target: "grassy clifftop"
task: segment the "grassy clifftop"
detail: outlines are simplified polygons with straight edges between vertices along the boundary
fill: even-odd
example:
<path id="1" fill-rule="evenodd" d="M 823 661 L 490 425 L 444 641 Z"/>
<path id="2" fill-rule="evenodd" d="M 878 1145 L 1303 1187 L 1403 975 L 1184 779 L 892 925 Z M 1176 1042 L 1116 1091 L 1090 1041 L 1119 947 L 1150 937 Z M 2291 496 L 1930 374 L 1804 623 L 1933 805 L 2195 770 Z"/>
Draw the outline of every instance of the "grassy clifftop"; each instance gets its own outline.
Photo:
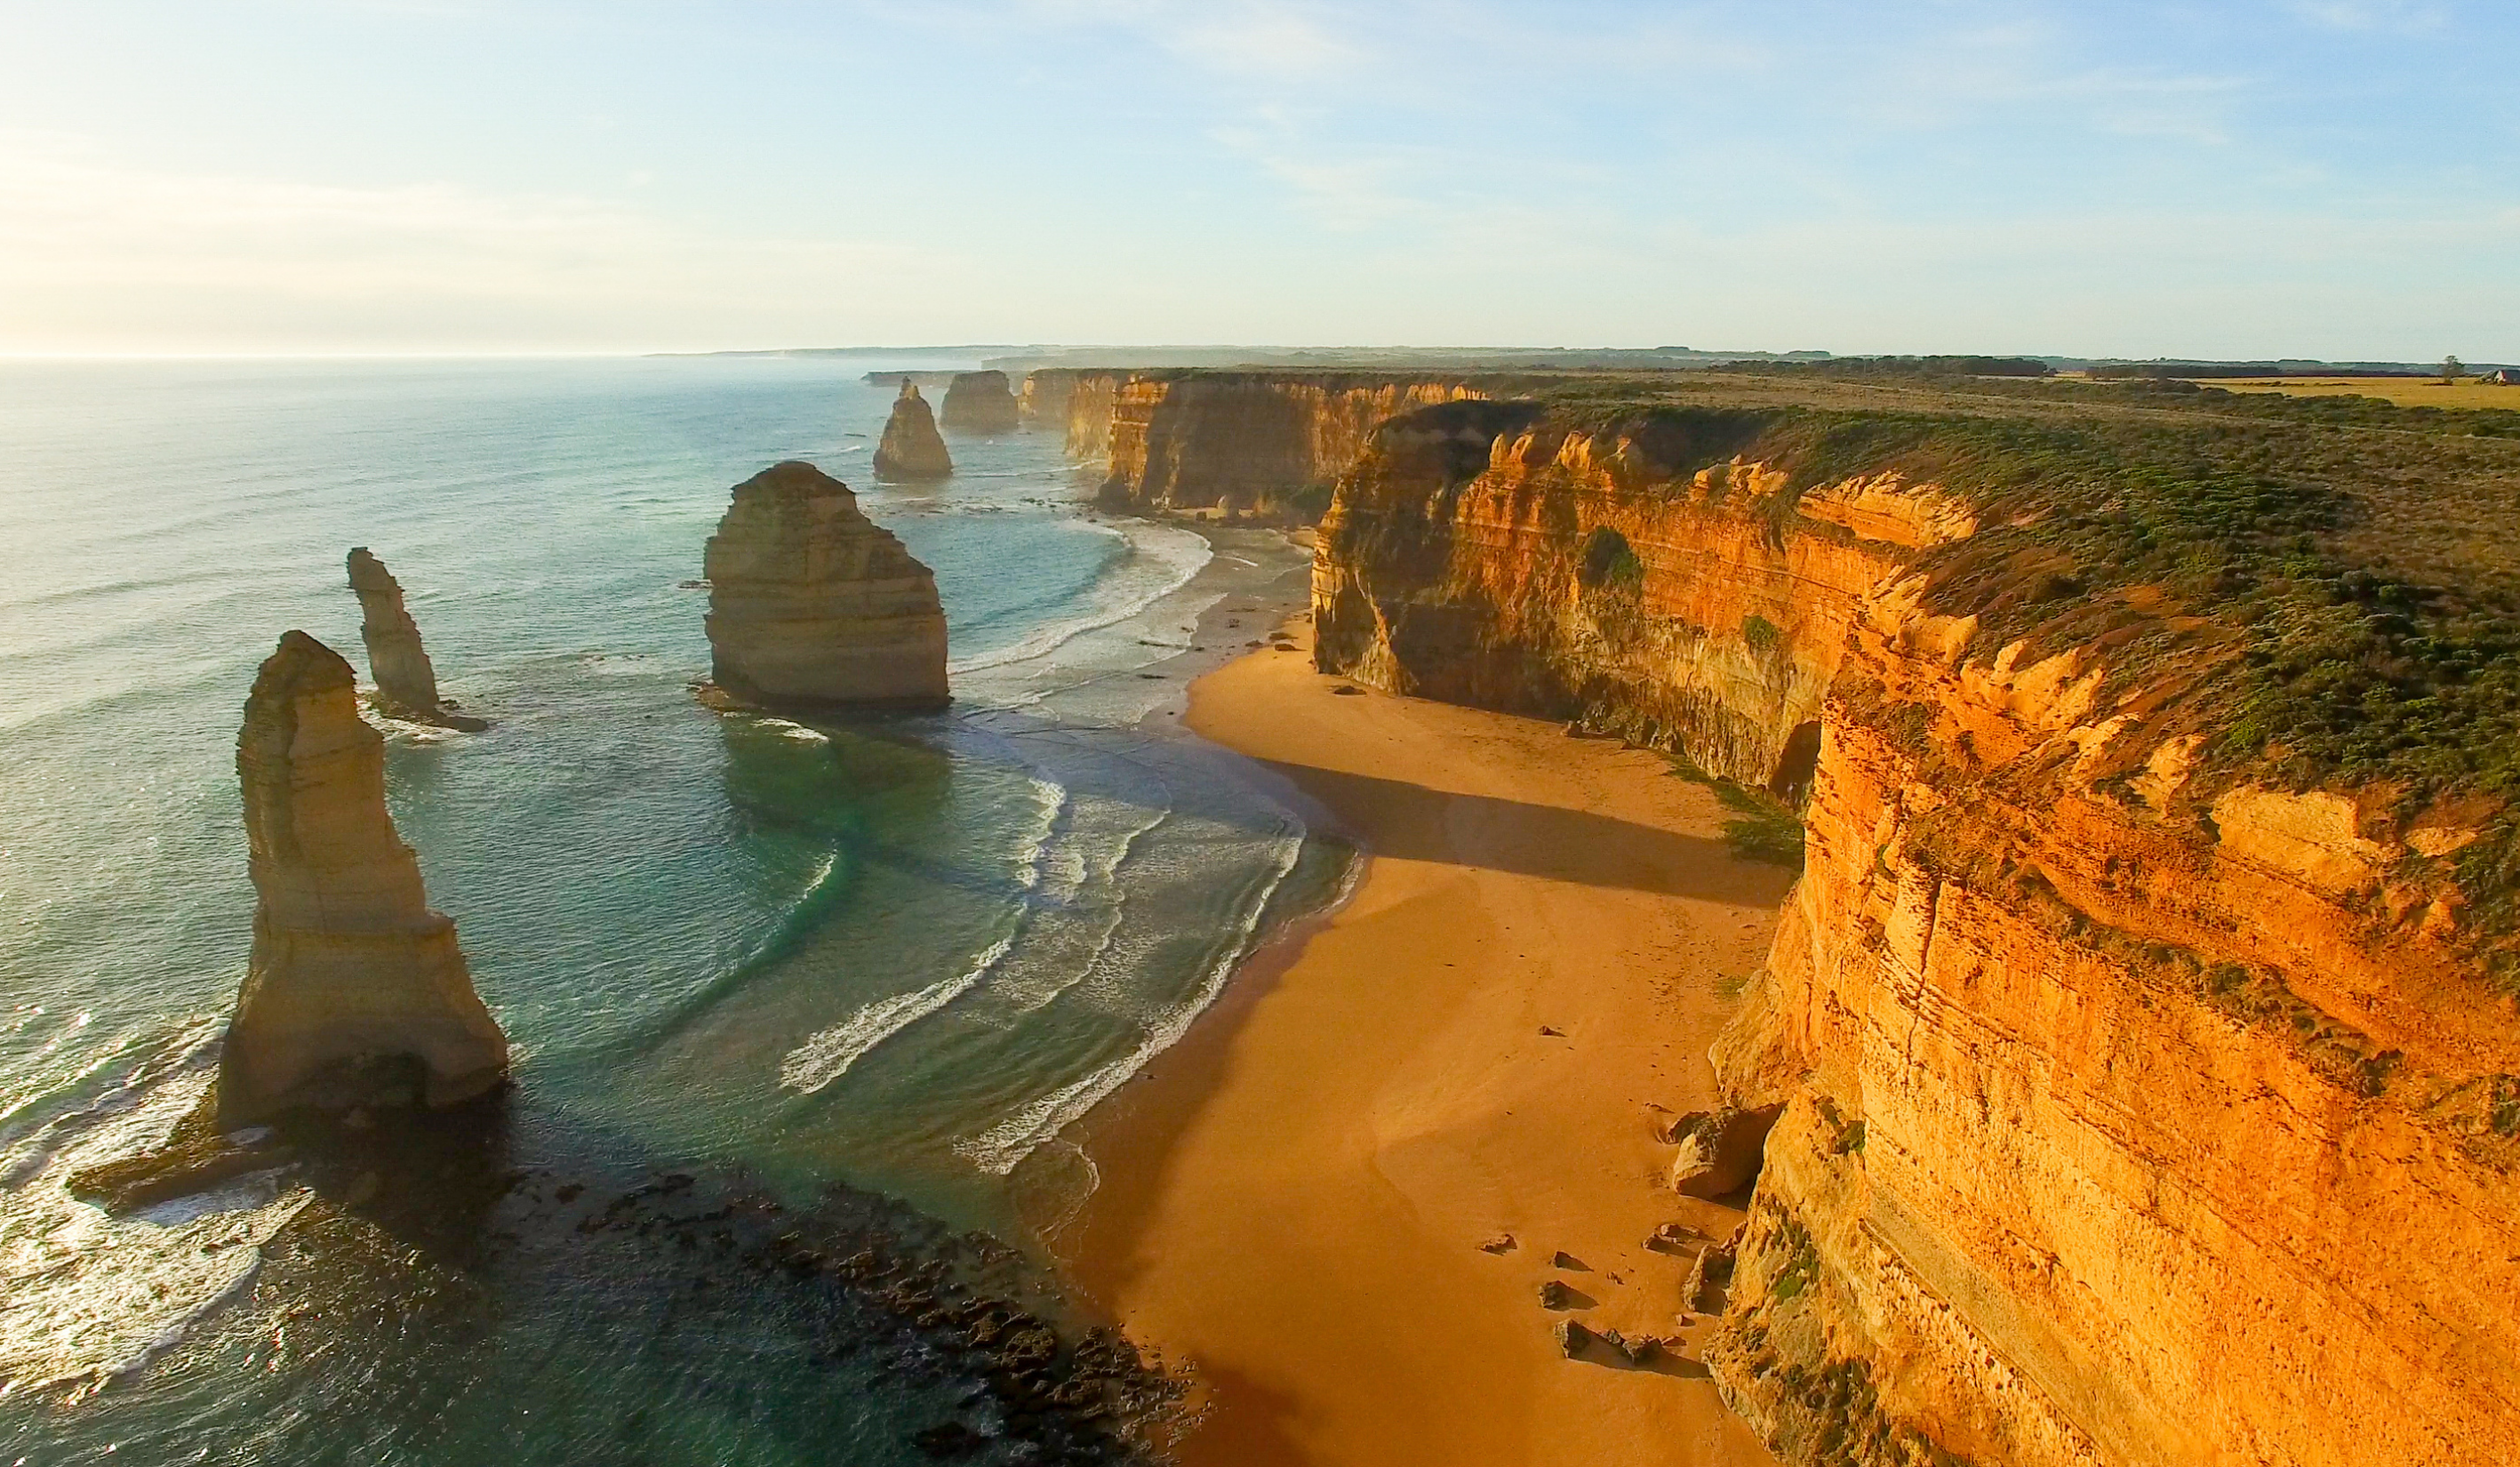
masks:
<path id="1" fill-rule="evenodd" d="M 2119 686 L 2186 666 L 2212 667 L 2147 727 L 2152 740 L 2195 731 L 2204 789 L 2248 778 L 2290 786 L 2383 788 L 2408 816 L 2447 797 L 2493 808 L 2487 834 L 2457 857 L 2500 986 L 2518 993 L 2520 850 L 2520 414 L 2394 407 L 2374 399 L 2300 399 L 2064 383 L 1853 381 L 1727 374 L 1514 383 L 1545 405 L 1542 431 L 1615 432 L 1631 441 L 1643 494 L 1742 494 L 1721 467 L 1741 460 L 1786 471 L 1750 508 L 1778 527 L 1829 531 L 1795 514 L 1800 495 L 1820 484 L 1888 471 L 1962 494 L 1979 508 L 1979 532 L 1919 559 L 1933 611 L 1980 618 L 1975 656 L 2023 639 L 2033 655 L 2096 644 Z"/>

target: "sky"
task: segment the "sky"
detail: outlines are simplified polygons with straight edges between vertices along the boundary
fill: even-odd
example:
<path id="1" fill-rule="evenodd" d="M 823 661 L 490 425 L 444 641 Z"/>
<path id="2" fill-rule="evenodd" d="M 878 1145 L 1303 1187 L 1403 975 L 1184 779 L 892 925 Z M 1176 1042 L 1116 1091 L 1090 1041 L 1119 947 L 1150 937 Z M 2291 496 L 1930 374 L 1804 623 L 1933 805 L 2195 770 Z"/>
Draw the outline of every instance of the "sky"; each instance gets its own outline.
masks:
<path id="1" fill-rule="evenodd" d="M 0 0 L 0 354 L 598 352 L 968 343 L 1651 346 L 2190 357 L 2520 361 L 2520 9 L 2512 0 L 1847 0 L 1312 3 L 1308 0 Z"/>

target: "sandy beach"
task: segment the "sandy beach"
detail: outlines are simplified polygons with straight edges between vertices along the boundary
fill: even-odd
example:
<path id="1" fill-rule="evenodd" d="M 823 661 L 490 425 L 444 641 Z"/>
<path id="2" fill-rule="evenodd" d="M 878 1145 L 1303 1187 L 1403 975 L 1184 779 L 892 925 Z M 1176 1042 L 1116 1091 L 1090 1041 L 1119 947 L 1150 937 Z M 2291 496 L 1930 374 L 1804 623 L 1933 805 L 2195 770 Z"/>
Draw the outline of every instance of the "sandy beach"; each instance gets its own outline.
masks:
<path id="1" fill-rule="evenodd" d="M 1721 1403 L 1677 1317 L 1688 1261 L 1642 1246 L 1657 1224 L 1684 1220 L 1720 1239 L 1738 1221 L 1738 1210 L 1679 1197 L 1661 1182 L 1671 1152 L 1650 1134 L 1657 1119 L 1713 1101 L 1706 1052 L 1737 982 L 1762 960 L 1789 873 L 1732 855 L 1717 799 L 1651 753 L 1566 737 L 1556 725 L 1368 692 L 1311 670 L 1306 623 L 1289 623 L 1301 650 L 1252 652 L 1196 681 L 1187 721 L 1197 733 L 1265 762 L 1315 800 L 1372 853 L 1351 901 L 1259 953 L 1189 1037 L 1083 1123 L 1103 1185 L 1060 1243 L 1075 1277 L 1140 1341 L 1196 1365 L 1214 1414 L 1184 1451 L 1192 1463 L 1756 1463 L 1772 1459 Z M 1678 1355 L 1642 1369 L 1560 1356 L 1538 1288 L 1553 1277 L 1577 1291 L 1576 1316 L 1594 1327 L 1684 1337 Z M 1502 1233 L 1516 1240 L 1510 1253 L 1481 1250 Z"/>

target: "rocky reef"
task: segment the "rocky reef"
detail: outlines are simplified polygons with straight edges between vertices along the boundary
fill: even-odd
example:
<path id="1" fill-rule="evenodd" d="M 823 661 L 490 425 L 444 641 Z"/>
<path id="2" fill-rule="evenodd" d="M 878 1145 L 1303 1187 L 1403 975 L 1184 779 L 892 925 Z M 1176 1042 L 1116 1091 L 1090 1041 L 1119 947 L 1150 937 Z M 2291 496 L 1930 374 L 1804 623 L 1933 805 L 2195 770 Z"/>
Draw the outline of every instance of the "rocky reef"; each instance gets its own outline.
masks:
<path id="1" fill-rule="evenodd" d="M 359 715 L 349 663 L 304 632 L 290 631 L 260 667 L 246 708 L 237 749 L 251 877 L 257 895 L 249 964 L 226 1034 L 217 1086 L 217 1118 L 223 1129 L 246 1125 L 297 1106 L 325 1110 L 385 1104 L 450 1105 L 485 1093 L 505 1079 L 507 1041 L 472 987 L 452 921 L 428 907 L 414 852 L 400 841 L 383 802 L 382 737 Z"/>
<path id="2" fill-rule="evenodd" d="M 346 563 L 349 583 L 362 609 L 362 634 L 377 690 L 376 702 L 380 711 L 399 719 L 476 731 L 487 726 L 483 721 L 452 711 L 438 692 L 433 666 L 423 646 L 417 625 L 406 610 L 402 588 L 386 567 L 364 546 L 349 550 Z"/>
<path id="3" fill-rule="evenodd" d="M 930 410 L 915 383 L 905 379 L 873 457 L 873 473 L 879 481 L 924 481 L 950 477 L 954 465 Z"/>
<path id="4" fill-rule="evenodd" d="M 1019 406 L 1003 371 L 988 370 L 956 374 L 949 385 L 939 417 L 939 425 L 947 431 L 982 435 L 1000 435 L 1015 432 L 1020 422 Z"/>
<path id="5" fill-rule="evenodd" d="M 933 575 L 889 532 L 865 518 L 848 486 L 806 463 L 788 460 L 733 487 L 732 504 L 706 546 L 703 565 L 711 588 L 706 627 L 712 650 L 712 680 L 725 695 L 747 705 L 786 710 L 935 709 L 947 704 L 946 624 Z"/>
<path id="6" fill-rule="evenodd" d="M 1487 395 L 1486 388 L 1461 380 L 1416 380 L 1340 375 L 1150 371 L 1111 384 L 1081 376 L 1071 389 L 1068 450 L 1074 456 L 1108 458 L 1100 499 L 1106 508 L 1146 512 L 1223 510 L 1311 522 L 1328 502 L 1330 484 L 1358 456 L 1373 429 L 1412 407 Z"/>
<path id="7" fill-rule="evenodd" d="M 1729 1116 L 1755 1118 L 1765 1155 L 1711 1365 L 1727 1398 L 1792 1463 L 2462 1463 L 2488 1459 L 2520 1426 L 2520 1050 L 2513 993 L 2511 729 L 2520 557 L 2484 528 L 2520 484 L 2520 446 L 2407 422 L 2386 435 L 2212 411 L 2134 416 L 2061 387 L 1846 407 L 1859 392 L 1749 382 L 1611 408 L 1598 393 L 1423 408 L 1384 425 L 1337 487 L 1314 568 L 1320 665 L 1369 684 L 1596 724 L 1806 803 L 1808 864 L 1766 970 L 1750 985 L 1715 1057 Z M 1708 1122 L 1681 1139 L 1685 1189 L 1731 1181 L 1732 1128 Z"/>

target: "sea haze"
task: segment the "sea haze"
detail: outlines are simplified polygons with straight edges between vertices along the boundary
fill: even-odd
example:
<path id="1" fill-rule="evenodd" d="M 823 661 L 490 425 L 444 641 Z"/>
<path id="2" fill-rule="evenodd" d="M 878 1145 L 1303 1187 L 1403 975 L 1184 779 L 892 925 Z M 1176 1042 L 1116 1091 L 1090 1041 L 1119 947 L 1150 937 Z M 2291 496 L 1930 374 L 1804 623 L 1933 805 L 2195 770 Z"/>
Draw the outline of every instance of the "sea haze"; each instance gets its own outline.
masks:
<path id="1" fill-rule="evenodd" d="M 394 1267 L 264 1263 L 306 1199 L 285 1172 L 130 1219 L 109 1218 L 63 1193 L 69 1170 L 147 1146 L 202 1093 L 251 934 L 233 741 L 251 673 L 285 628 L 304 628 L 366 666 L 341 557 L 367 544 L 400 576 L 447 694 L 493 726 L 473 735 L 386 724 L 388 802 L 518 1053 L 505 1158 L 519 1173 L 635 1180 L 672 1168 L 736 1177 L 798 1206 L 839 1182 L 1022 1245 L 1091 1188 L 1093 1167 L 1057 1133 L 1181 1031 L 1267 926 L 1327 897 L 1341 862 L 1267 775 L 1165 727 L 1183 650 L 1203 613 L 1287 595 L 1302 554 L 1257 530 L 1210 543 L 1183 528 L 1094 516 L 1054 431 L 953 441 L 958 477 L 932 488 L 873 485 L 866 465 L 893 394 L 863 371 L 973 364 L 819 357 L 441 362 L 15 363 L 0 370 L 0 1453 L 32 1460 L 517 1461 L 603 1450 L 657 1461 L 890 1461 L 938 1404 L 877 1359 L 802 1341 L 785 1305 L 720 1294 L 705 1329 L 673 1308 L 675 1261 L 472 1269 L 466 1327 L 349 1335 L 307 1319 L 399 1314 Z M 707 666 L 699 554 L 735 481 L 790 456 L 819 463 L 938 573 L 959 700 L 946 715 L 820 724 L 705 712 L 689 689 Z M 299 1298 L 320 1274 L 330 1313 Z"/>

